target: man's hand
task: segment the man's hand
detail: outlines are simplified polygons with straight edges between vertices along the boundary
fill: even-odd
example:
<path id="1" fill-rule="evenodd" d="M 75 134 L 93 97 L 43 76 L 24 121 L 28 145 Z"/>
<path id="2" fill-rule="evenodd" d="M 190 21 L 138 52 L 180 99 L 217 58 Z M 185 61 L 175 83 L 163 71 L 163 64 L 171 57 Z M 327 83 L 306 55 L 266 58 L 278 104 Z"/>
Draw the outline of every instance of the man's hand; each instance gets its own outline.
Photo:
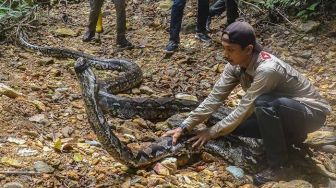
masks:
<path id="1" fill-rule="evenodd" d="M 195 149 L 197 148 L 198 149 L 206 143 L 211 139 L 211 135 L 210 134 L 209 129 L 203 129 L 199 131 L 196 136 L 193 137 L 188 140 L 188 142 L 194 141 L 197 140 L 194 144 L 193 142 L 192 148 Z"/>
<path id="2" fill-rule="evenodd" d="M 180 137 L 182 133 L 182 129 L 183 128 L 180 127 L 176 128 L 172 130 L 168 131 L 161 136 L 164 137 L 172 136 L 173 140 L 173 145 L 175 145 L 179 137 Z"/>

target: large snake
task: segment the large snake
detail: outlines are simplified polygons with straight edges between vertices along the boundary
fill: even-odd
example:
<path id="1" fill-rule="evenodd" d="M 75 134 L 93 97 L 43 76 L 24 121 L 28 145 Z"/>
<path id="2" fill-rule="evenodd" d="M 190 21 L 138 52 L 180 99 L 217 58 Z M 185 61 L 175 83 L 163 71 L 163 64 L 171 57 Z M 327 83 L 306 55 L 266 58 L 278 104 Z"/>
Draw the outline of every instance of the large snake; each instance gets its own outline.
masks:
<path id="1" fill-rule="evenodd" d="M 79 58 L 75 65 L 75 71 L 80 82 L 89 122 L 102 145 L 114 159 L 130 167 L 138 168 L 147 166 L 169 156 L 176 156 L 184 154 L 189 154 L 191 151 L 189 147 L 188 139 L 193 135 L 183 135 L 177 144 L 173 146 L 171 137 L 162 138 L 139 150 L 133 151 L 123 143 L 119 139 L 114 132 L 113 125 L 111 126 L 108 124 L 100 104 L 98 102 L 99 98 L 106 98 L 103 100 L 108 101 L 110 97 L 113 98 L 113 95 L 109 95 L 99 89 L 95 76 L 85 59 Z M 250 138 L 246 138 L 229 135 L 206 143 L 202 150 L 215 154 L 234 164 L 243 168 L 253 173 L 265 167 L 265 159 L 260 140 Z M 314 162 L 310 164 L 320 173 L 325 176 L 335 179 L 334 165 L 327 164 L 327 168 L 319 163 L 315 164 Z M 210 125 L 216 123 L 230 112 L 230 110 L 222 108 L 211 116 L 208 122 Z M 303 162 L 301 158 L 299 162 Z"/>
<path id="2" fill-rule="evenodd" d="M 20 44 L 26 48 L 37 51 L 50 56 L 71 58 L 76 59 L 81 57 L 85 59 L 88 64 L 98 70 L 115 70 L 125 72 L 123 74 L 112 80 L 112 79 L 99 80 L 99 89 L 107 92 L 98 93 L 101 95 L 99 103 L 104 111 L 121 118 L 131 118 L 136 116 L 140 116 L 145 119 L 165 119 L 176 113 L 183 112 L 188 112 L 197 107 L 198 102 L 166 97 L 153 99 L 151 98 L 130 98 L 113 95 L 133 88 L 142 82 L 142 71 L 138 65 L 130 61 L 115 59 L 105 59 L 97 58 L 88 54 L 64 48 L 45 46 L 41 46 L 29 43 L 26 34 L 19 28 L 19 38 Z"/>
<path id="3" fill-rule="evenodd" d="M 181 138 L 179 143 L 173 146 L 171 137 L 162 138 L 157 141 L 152 143 L 151 145 L 137 151 L 133 151 L 123 143 L 119 139 L 114 133 L 112 128 L 108 125 L 107 121 L 98 101 L 101 96 L 105 96 L 106 99 L 110 96 L 103 91 L 99 90 L 96 78 L 86 59 L 80 58 L 76 61 L 75 71 L 79 80 L 82 90 L 89 122 L 96 134 L 103 147 L 111 154 L 113 158 L 128 166 L 137 168 L 146 166 L 168 156 L 179 155 L 189 152 L 187 139 L 192 135 L 186 135 Z M 256 162 L 254 157 L 258 157 L 257 153 L 250 152 L 254 149 L 252 148 L 257 148 L 258 144 L 249 140 L 246 140 L 233 137 L 230 137 L 223 140 L 223 138 L 206 144 L 205 146 L 205 150 L 219 155 L 225 158 L 233 160 L 232 162 L 239 164 L 247 164 L 251 161 Z M 241 147 L 243 143 L 249 145 L 249 147 Z"/>
<path id="4" fill-rule="evenodd" d="M 61 57 L 78 58 L 75 68 L 76 73 L 81 85 L 90 124 L 104 148 L 118 161 L 131 167 L 142 167 L 153 163 L 165 157 L 180 155 L 189 152 L 187 140 L 191 135 L 184 136 L 176 146 L 172 145 L 171 137 L 163 138 L 155 142 L 150 146 L 137 151 L 133 151 L 120 141 L 113 131 L 113 127 L 108 126 L 104 113 L 108 113 L 123 118 L 131 118 L 135 116 L 139 116 L 145 119 L 165 119 L 179 112 L 188 112 L 195 108 L 198 104 L 197 102 L 172 98 L 133 98 L 121 97 L 113 94 L 135 87 L 142 81 L 142 70 L 134 63 L 129 61 L 113 59 L 99 59 L 87 54 L 69 49 L 35 45 L 28 42 L 27 35 L 20 29 L 19 34 L 20 42 L 24 47 L 35 50 L 47 55 Z M 258 150 L 260 145 L 255 140 L 235 137 L 228 137 L 212 141 L 205 145 L 205 150 L 216 154 L 238 165 L 246 165 L 245 167 L 256 163 L 260 157 Z M 97 81 L 95 76 L 90 66 L 100 70 L 113 70 L 122 71 L 126 73 L 112 80 Z M 227 109 L 221 109 L 209 119 L 210 124 L 217 122 L 229 113 Z"/>

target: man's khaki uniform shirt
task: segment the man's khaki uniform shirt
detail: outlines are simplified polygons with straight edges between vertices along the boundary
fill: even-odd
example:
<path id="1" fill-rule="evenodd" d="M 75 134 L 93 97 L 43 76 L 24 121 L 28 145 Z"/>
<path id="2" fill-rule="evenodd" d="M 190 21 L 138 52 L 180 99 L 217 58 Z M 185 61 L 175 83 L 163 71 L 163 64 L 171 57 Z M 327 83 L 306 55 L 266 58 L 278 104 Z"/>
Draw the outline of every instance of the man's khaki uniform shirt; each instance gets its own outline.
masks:
<path id="1" fill-rule="evenodd" d="M 232 131 L 245 120 L 254 112 L 254 102 L 257 97 L 263 94 L 270 93 L 280 97 L 287 97 L 298 101 L 314 109 L 319 110 L 327 114 L 331 113 L 331 108 L 327 101 L 323 99 L 313 85 L 302 75 L 296 70 L 286 63 L 269 53 L 263 51 L 259 53 L 255 53 L 250 64 L 243 72 L 239 66 L 234 66 L 228 63 L 225 67 L 224 70 L 219 79 L 215 84 L 212 91 L 204 101 L 194 110 L 190 113 L 188 118 L 183 121 L 182 125 L 185 126 L 190 131 L 193 127 L 207 119 L 210 115 L 220 107 L 233 89 L 239 82 L 246 93 L 242 98 L 238 106 L 226 117 L 210 128 L 211 137 L 214 138 L 230 133 Z"/>

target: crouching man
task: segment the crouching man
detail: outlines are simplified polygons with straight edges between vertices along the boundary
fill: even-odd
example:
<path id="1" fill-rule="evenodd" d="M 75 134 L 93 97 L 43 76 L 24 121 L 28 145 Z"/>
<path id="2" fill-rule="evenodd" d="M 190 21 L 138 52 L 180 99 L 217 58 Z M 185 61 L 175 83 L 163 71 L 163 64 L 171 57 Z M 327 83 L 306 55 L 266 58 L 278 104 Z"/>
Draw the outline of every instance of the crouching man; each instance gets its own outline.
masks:
<path id="1" fill-rule="evenodd" d="M 229 134 L 263 139 L 265 149 L 269 168 L 255 175 L 254 176 L 254 184 L 260 185 L 269 181 L 279 181 L 282 176 L 284 167 L 288 159 L 288 147 L 293 144 L 302 143 L 305 139 L 308 133 L 318 129 L 324 124 L 327 114 L 331 113 L 331 108 L 314 87 L 304 76 L 288 64 L 279 59 L 273 55 L 262 50 L 260 45 L 256 41 L 254 30 L 248 23 L 239 21 L 231 24 L 224 30 L 222 37 L 223 48 L 225 57 L 229 62 L 207 98 L 193 111 L 189 115 L 178 128 L 166 132 L 163 136 L 172 136 L 174 144 L 182 134 L 193 129 L 198 124 L 206 120 L 213 112 L 217 110 L 237 84 L 240 84 L 246 93 L 242 98 L 238 106 L 226 117 L 210 128 L 204 129 L 198 132 L 197 135 L 190 139 L 193 148 L 198 148 L 205 144 L 208 140 Z"/>

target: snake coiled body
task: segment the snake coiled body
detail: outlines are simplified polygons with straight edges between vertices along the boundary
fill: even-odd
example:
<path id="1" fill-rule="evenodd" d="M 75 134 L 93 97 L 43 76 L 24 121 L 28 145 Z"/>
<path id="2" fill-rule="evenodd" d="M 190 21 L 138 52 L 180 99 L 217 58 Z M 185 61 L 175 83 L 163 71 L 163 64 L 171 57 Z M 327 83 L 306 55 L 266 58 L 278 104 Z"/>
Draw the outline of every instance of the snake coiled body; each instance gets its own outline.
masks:
<path id="1" fill-rule="evenodd" d="M 137 151 L 133 151 L 120 141 L 113 131 L 113 126 L 108 125 L 104 113 L 106 113 L 123 118 L 131 118 L 135 116 L 139 116 L 145 119 L 165 119 L 177 113 L 184 112 L 188 112 L 198 106 L 198 102 L 191 101 L 172 98 L 133 98 L 121 97 L 113 94 L 130 89 L 138 85 L 142 80 L 142 71 L 136 64 L 129 61 L 113 59 L 99 59 L 84 53 L 68 49 L 30 44 L 24 34 L 20 31 L 19 36 L 20 43 L 25 47 L 51 56 L 73 58 L 78 59 L 75 66 L 75 71 L 80 82 L 90 125 L 96 134 L 103 147 L 110 153 L 113 158 L 128 166 L 137 168 L 146 166 L 168 156 L 175 156 L 190 152 L 189 145 L 186 140 L 192 135 L 186 135 L 181 138 L 179 144 L 173 145 L 170 137 L 160 139 L 145 148 L 141 149 Z M 256 164 L 260 156 L 256 149 L 261 147 L 255 140 L 235 137 L 228 137 L 208 142 L 204 148 L 205 150 L 218 155 L 238 165 Z M 109 80 L 97 81 L 94 73 L 91 67 L 101 70 L 113 70 L 122 71 L 126 73 L 113 80 Z M 208 122 L 214 124 L 224 117 L 230 112 L 226 109 L 221 109 L 210 118 Z"/>
<path id="2" fill-rule="evenodd" d="M 99 103 L 104 111 L 113 115 L 113 116 L 128 119 L 137 116 L 147 119 L 154 120 L 165 119 L 177 113 L 184 112 L 188 112 L 197 107 L 198 102 L 165 97 L 166 98 L 134 98 L 120 97 L 114 94 L 120 93 L 121 91 L 125 91 L 135 87 L 142 82 L 142 71 L 138 65 L 130 61 L 115 59 L 102 59 L 77 51 L 64 48 L 45 46 L 41 46 L 29 43 L 26 35 L 21 29 L 19 32 L 19 38 L 20 44 L 27 48 L 40 52 L 49 56 L 73 58 L 73 59 L 82 58 L 92 67 L 99 70 L 115 70 L 124 72 L 124 74 L 113 79 L 99 80 Z"/>
<path id="3" fill-rule="evenodd" d="M 75 70 L 81 86 L 82 90 L 89 122 L 96 134 L 103 147 L 111 154 L 113 158 L 128 166 L 137 168 L 146 166 L 168 156 L 179 155 L 189 152 L 188 145 L 187 139 L 192 135 L 186 135 L 181 138 L 179 143 L 173 146 L 171 137 L 162 138 L 157 141 L 152 143 L 151 145 L 137 151 L 133 151 L 120 141 L 113 131 L 113 129 L 108 124 L 100 104 L 99 103 L 99 98 L 103 95 L 98 95 L 98 93 L 102 93 L 98 87 L 94 73 L 85 59 L 80 58 L 76 61 Z M 249 158 L 257 157 L 256 153 L 250 152 L 249 149 L 244 150 L 239 143 L 243 143 L 244 140 L 237 138 L 232 137 L 224 139 L 220 139 L 220 144 L 216 145 L 216 141 L 210 142 L 205 145 L 205 150 L 217 154 L 226 158 L 230 158 L 235 160 L 234 163 L 243 163 L 247 164 L 251 161 Z M 250 149 L 254 147 L 259 147 L 259 145 L 247 144 L 251 146 Z M 248 140 L 245 140 L 248 143 L 255 143 Z M 104 96 L 108 98 L 108 95 Z"/>
<path id="4" fill-rule="evenodd" d="M 142 82 L 142 71 L 138 65 L 130 61 L 115 59 L 101 59 L 82 52 L 77 51 L 64 48 L 53 47 L 47 46 L 41 46 L 32 44 L 28 42 L 27 36 L 21 29 L 19 32 L 19 38 L 20 44 L 29 49 L 35 50 L 47 55 L 52 56 L 66 58 L 71 58 L 76 59 L 81 57 L 86 59 L 89 64 L 99 70 L 115 70 L 124 72 L 126 73 L 118 77 L 114 81 L 108 80 L 101 80 L 99 84 L 101 89 L 106 91 L 110 93 L 118 93 L 122 91 L 128 90 L 137 86 Z"/>

